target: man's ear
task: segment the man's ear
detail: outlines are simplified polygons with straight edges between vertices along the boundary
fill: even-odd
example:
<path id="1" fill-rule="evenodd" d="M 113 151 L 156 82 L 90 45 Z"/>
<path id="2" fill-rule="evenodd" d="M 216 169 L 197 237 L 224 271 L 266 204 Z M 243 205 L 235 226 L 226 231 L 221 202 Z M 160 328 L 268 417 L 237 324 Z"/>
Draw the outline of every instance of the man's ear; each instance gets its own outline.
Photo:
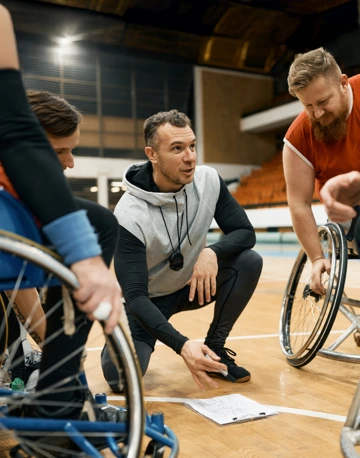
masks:
<path id="1" fill-rule="evenodd" d="M 340 78 L 340 80 L 341 86 L 345 89 L 347 89 L 348 83 L 348 78 L 346 74 L 342 74 Z"/>
<path id="2" fill-rule="evenodd" d="M 155 163 L 157 163 L 157 154 L 156 152 L 152 147 L 148 146 L 146 147 L 145 148 L 145 153 L 148 158 L 150 162 Z"/>

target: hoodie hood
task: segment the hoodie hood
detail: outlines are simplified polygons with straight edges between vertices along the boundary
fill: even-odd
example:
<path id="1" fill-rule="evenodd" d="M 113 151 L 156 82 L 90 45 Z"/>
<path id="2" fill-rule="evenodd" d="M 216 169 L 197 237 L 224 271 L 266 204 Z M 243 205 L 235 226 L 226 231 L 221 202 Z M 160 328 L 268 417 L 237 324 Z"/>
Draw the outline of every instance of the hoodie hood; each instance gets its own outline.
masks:
<path id="1" fill-rule="evenodd" d="M 187 193 L 189 189 L 193 187 L 193 183 L 186 184 L 178 192 L 170 192 L 164 193 L 159 191 L 153 179 L 152 166 L 150 160 L 143 164 L 134 164 L 128 167 L 125 172 L 123 181 L 129 194 L 157 207 L 166 206 L 174 206 L 174 197 L 176 198 L 179 212 L 183 211 L 185 203 L 184 194 L 185 189 Z"/>

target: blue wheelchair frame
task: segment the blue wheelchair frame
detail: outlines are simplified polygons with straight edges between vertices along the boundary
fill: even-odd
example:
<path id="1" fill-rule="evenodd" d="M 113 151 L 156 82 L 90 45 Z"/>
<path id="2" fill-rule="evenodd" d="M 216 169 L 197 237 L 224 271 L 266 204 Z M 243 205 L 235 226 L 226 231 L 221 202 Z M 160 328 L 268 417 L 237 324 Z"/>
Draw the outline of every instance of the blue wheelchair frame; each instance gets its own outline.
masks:
<path id="1" fill-rule="evenodd" d="M 81 433 L 106 433 L 106 439 L 107 445 L 115 457 L 122 458 L 127 455 L 122 454 L 114 437 L 115 434 L 127 434 L 127 423 L 96 422 L 72 420 L 42 419 L 7 416 L 6 405 L 0 411 L 0 428 L 5 428 L 9 430 L 32 432 L 36 433 L 47 432 L 58 432 L 67 435 L 88 457 L 103 457 L 98 451 Z M 9 233 L 21 236 L 42 246 L 44 242 L 40 231 L 33 217 L 23 203 L 0 188 L 0 237 L 5 236 Z M 154 441 L 170 448 L 171 452 L 170 458 L 175 458 L 178 454 L 178 441 L 173 431 L 164 424 L 163 414 L 157 413 L 145 417 L 144 433 Z M 14 289 L 14 282 L 17 278 L 22 267 L 22 260 L 0 250 L 0 291 Z M 26 268 L 19 288 L 41 288 L 45 281 L 45 273 L 43 269 L 29 263 Z M 4 388 L 0 390 L 0 398 L 7 399 L 14 397 L 25 397 L 29 394 Z"/>

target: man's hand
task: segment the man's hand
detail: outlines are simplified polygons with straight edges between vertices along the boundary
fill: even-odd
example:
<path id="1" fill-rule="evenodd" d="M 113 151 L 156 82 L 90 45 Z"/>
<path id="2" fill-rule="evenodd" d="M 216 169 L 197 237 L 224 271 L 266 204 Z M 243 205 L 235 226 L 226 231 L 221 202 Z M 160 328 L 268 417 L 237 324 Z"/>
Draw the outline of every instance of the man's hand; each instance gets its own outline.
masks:
<path id="1" fill-rule="evenodd" d="M 218 271 L 218 263 L 216 253 L 210 248 L 204 248 L 201 252 L 194 267 L 190 283 L 189 301 L 193 301 L 197 290 L 199 306 L 204 304 L 204 292 L 205 294 L 205 302 L 211 302 L 211 296 L 215 296 L 216 292 L 216 278 Z"/>
<path id="2" fill-rule="evenodd" d="M 206 345 L 196 341 L 188 340 L 183 346 L 180 354 L 191 373 L 194 380 L 201 390 L 205 391 L 208 385 L 211 387 L 218 388 L 218 384 L 207 375 L 206 371 L 216 372 L 227 371 L 227 365 L 217 362 L 221 359 Z M 210 356 L 209 358 L 205 356 L 206 354 Z"/>
<path id="3" fill-rule="evenodd" d="M 74 292 L 74 297 L 80 310 L 87 314 L 90 319 L 93 319 L 92 314 L 101 302 L 109 302 L 112 306 L 112 311 L 106 323 L 105 332 L 109 334 L 113 331 L 118 322 L 122 310 L 121 295 L 121 290 L 114 276 L 105 264 L 100 256 L 91 258 L 72 264 L 71 269 L 76 276 L 80 284 L 79 289 Z"/>
<path id="4" fill-rule="evenodd" d="M 345 222 L 350 220 L 356 216 L 356 211 L 352 208 L 360 203 L 360 173 L 355 171 L 349 173 L 336 176 L 327 181 L 321 190 L 320 194 L 329 217 L 332 221 L 341 222 Z"/>
<path id="5" fill-rule="evenodd" d="M 312 291 L 318 294 L 324 295 L 326 294 L 326 290 L 321 282 L 322 274 L 325 272 L 330 275 L 330 260 L 323 258 L 321 258 L 316 260 L 312 263 L 311 282 L 310 286 Z"/>

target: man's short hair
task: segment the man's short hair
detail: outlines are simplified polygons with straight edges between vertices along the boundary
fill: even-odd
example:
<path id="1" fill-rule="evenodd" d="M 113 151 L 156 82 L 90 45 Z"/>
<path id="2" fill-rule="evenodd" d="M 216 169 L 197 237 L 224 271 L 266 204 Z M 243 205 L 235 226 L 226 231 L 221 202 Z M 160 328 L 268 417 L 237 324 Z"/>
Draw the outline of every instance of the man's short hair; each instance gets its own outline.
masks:
<path id="1" fill-rule="evenodd" d="M 329 77 L 336 79 L 340 77 L 342 72 L 333 55 L 321 47 L 303 54 L 299 54 L 295 57 L 294 61 L 290 67 L 288 75 L 288 89 L 290 94 L 295 97 L 297 91 L 306 87 L 316 78 L 320 76 Z"/>
<path id="2" fill-rule="evenodd" d="M 144 131 L 145 145 L 156 149 L 158 140 L 157 135 L 157 131 L 159 127 L 163 125 L 168 123 L 175 127 L 183 128 L 187 126 L 192 127 L 191 122 L 188 116 L 181 112 L 175 109 L 165 112 L 159 112 L 153 115 L 146 120 L 143 127 Z"/>
<path id="3" fill-rule="evenodd" d="M 35 115 L 47 134 L 52 137 L 57 138 L 69 137 L 75 132 L 82 118 L 82 116 L 76 108 L 68 102 L 62 98 L 45 91 L 40 91 L 28 90 L 27 93 L 28 100 Z"/>

